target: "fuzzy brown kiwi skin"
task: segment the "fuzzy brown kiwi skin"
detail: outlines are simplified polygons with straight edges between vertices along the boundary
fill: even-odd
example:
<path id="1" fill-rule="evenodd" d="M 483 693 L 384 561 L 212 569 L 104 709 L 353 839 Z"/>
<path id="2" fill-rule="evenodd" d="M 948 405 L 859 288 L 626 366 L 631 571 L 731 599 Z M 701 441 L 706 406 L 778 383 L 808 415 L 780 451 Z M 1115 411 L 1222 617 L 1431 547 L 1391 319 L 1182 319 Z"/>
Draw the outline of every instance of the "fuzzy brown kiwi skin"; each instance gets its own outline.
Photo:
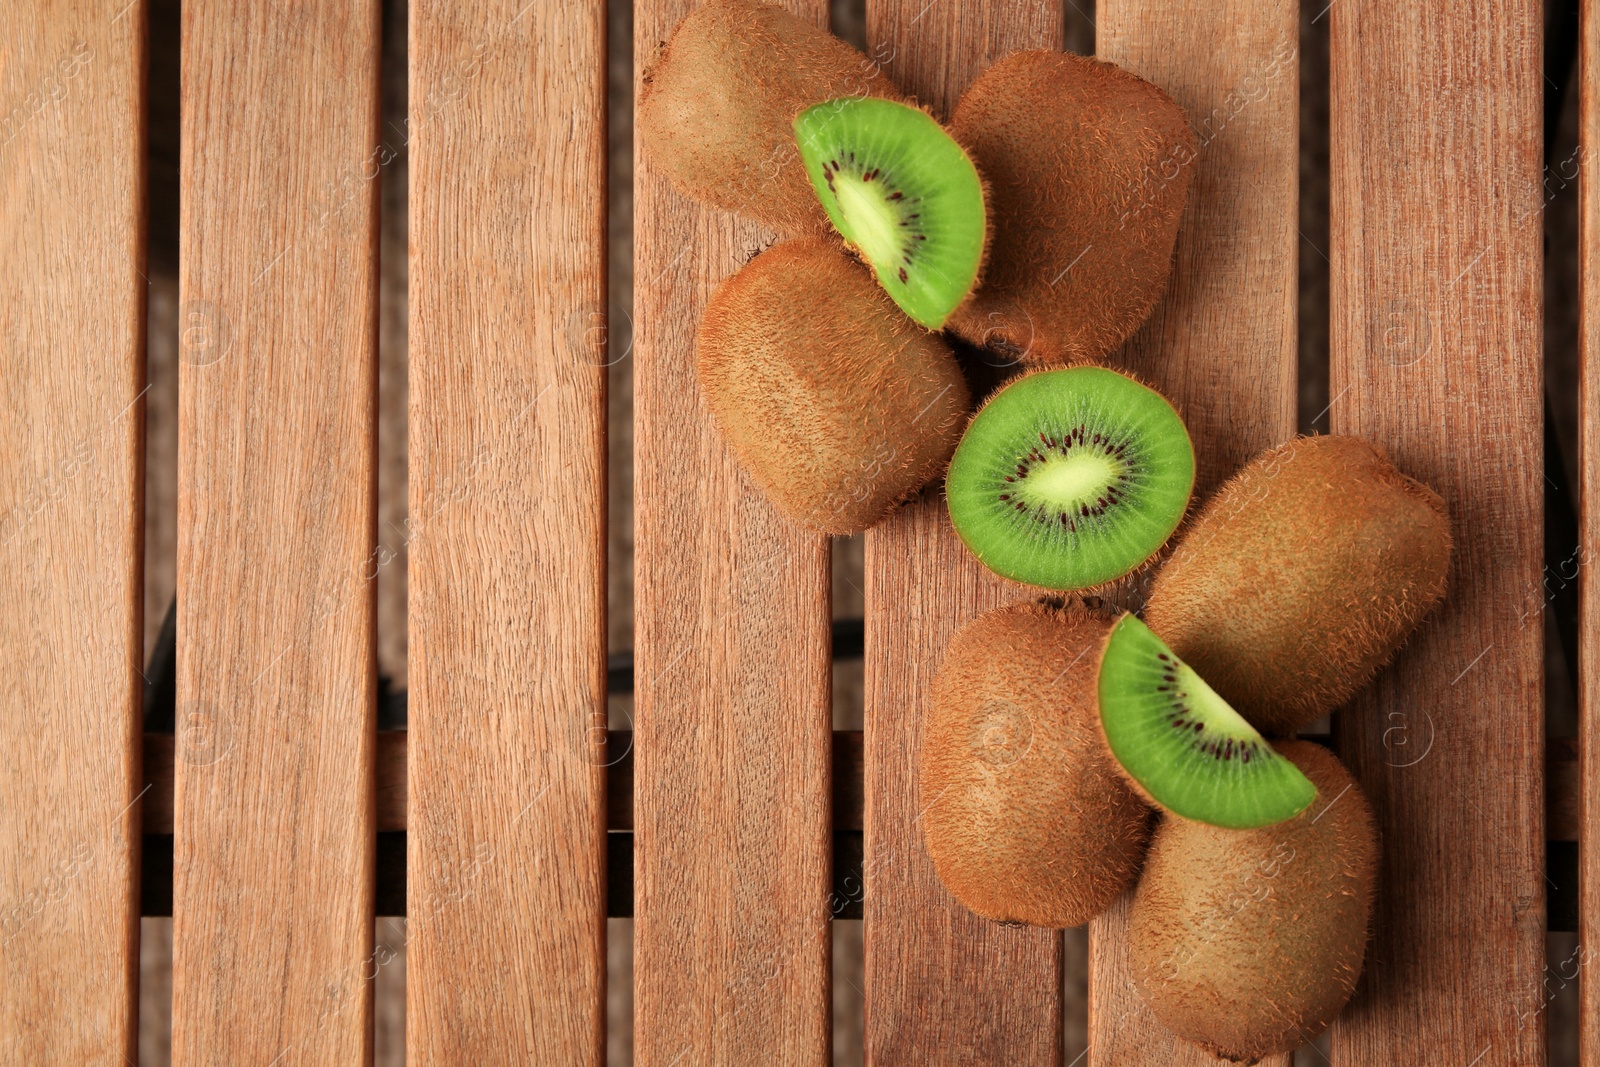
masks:
<path id="1" fill-rule="evenodd" d="M 1319 795 L 1304 813 L 1287 822 L 1255 830 L 1230 830 L 1168 817 L 1155 830 L 1130 911 L 1126 941 L 1134 982 L 1155 1015 L 1174 1034 L 1226 1060 L 1247 1063 L 1302 1047 L 1324 1030 L 1349 1000 L 1361 973 L 1369 937 L 1380 859 L 1377 824 L 1359 785 L 1330 751 L 1309 742 L 1285 741 L 1275 746 L 1315 783 Z"/>
<path id="2" fill-rule="evenodd" d="M 1099 360 L 1122 344 L 1151 313 L 1169 281 L 1178 226 L 1186 203 L 1197 146 L 1182 111 L 1163 90 L 1110 63 L 1042 49 L 1016 53 L 985 70 L 962 97 L 949 124 L 988 181 L 993 248 L 983 286 L 946 324 L 963 339 L 1020 362 L 1038 364 Z"/>
<path id="3" fill-rule="evenodd" d="M 705 400 L 736 458 L 781 514 L 793 522 L 830 534 L 856 533 L 874 524 L 944 471 L 966 419 L 971 397 L 948 343 L 905 318 L 868 272 L 831 238 L 799 238 L 765 250 L 719 287 L 703 313 L 696 340 L 697 372 Z"/>
<path id="4" fill-rule="evenodd" d="M 966 624 L 951 641 L 934 684 L 930 715 L 919 755 L 919 808 L 927 848 L 943 884 L 967 908 L 996 922 L 1062 928 L 1080 925 L 1107 908 L 1137 877 L 1148 832 L 1150 810 L 1126 787 L 1096 732 L 1095 651 L 1112 618 L 1099 601 L 1074 598 L 1039 598 L 991 611 Z"/>
<path id="5" fill-rule="evenodd" d="M 1302 437 L 1256 458 L 1218 490 L 1187 529 L 1153 583 L 1144 614 L 1146 623 L 1240 713 L 1267 736 L 1287 736 L 1347 701 L 1389 661 L 1446 592 L 1452 544 L 1448 512 L 1436 493 L 1398 471 L 1381 448 L 1351 436 Z"/>
<path id="6" fill-rule="evenodd" d="M 1128 603 L 1144 599 L 1137 594 L 1169 556 L 1180 535 L 1187 527 L 1189 520 L 1187 512 L 1185 518 L 1163 544 L 1159 546 L 1145 559 L 1121 575 L 1096 585 L 1073 591 L 1074 596 L 1099 598 L 1116 603 Z M 1087 366 L 1101 366 L 1091 361 L 1081 360 L 1059 365 L 1028 367 L 1010 376 L 983 398 L 962 428 L 962 436 L 977 417 L 1005 388 L 1030 375 Z M 1162 395 L 1178 414 L 1192 453 L 1193 446 L 1181 408 L 1153 383 L 1126 368 L 1118 367 L 1109 369 Z M 996 579 L 1019 590 L 1047 596 L 1061 596 L 1061 592 L 1031 585 L 994 573 Z"/>
<path id="7" fill-rule="evenodd" d="M 687 196 L 751 217 L 787 235 L 832 233 L 831 226 L 799 159 L 791 122 L 802 109 L 824 100 L 855 96 L 905 99 L 871 59 L 820 28 L 779 7 L 750 0 L 710 0 L 684 18 L 641 81 L 637 122 L 649 165 Z"/>

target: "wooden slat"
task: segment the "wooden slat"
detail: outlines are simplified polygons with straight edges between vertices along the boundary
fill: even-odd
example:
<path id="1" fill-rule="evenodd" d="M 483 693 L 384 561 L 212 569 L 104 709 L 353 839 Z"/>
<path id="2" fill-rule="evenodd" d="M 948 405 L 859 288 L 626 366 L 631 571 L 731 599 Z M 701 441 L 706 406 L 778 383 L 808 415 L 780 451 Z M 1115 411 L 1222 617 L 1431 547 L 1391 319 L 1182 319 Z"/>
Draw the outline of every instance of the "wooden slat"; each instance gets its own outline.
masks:
<path id="1" fill-rule="evenodd" d="M 1197 460 L 1196 503 L 1259 451 L 1286 441 L 1295 433 L 1297 372 L 1298 48 L 1298 5 L 1288 0 L 1232 0 L 1195 12 L 1156 0 L 1101 0 L 1096 54 L 1161 86 L 1185 111 L 1197 140 L 1188 203 L 1181 225 L 1170 288 L 1150 320 L 1113 360 L 1149 380 L 1179 406 L 1195 444 Z"/>
<path id="2" fill-rule="evenodd" d="M 1178 238 L 1171 288 L 1151 319 L 1116 358 L 1172 398 L 1184 416 L 1197 452 L 1196 504 L 1255 453 L 1291 438 L 1296 424 L 1296 354 L 1298 155 L 1298 5 L 1288 0 L 1232 0 L 1198 10 L 1155 0 L 1103 0 L 1098 7 L 1097 53 L 1166 89 L 1187 113 L 1199 149 L 1192 163 L 1189 201 Z M 1213 1064 L 1215 1059 L 1172 1037 L 1147 1009 L 1132 982 L 1125 939 L 1130 893 L 1091 926 L 1089 1063 L 1094 1066 Z M 1264 1062 L 1287 1067 L 1288 1056 Z"/>
<path id="3" fill-rule="evenodd" d="M 1023 592 L 982 570 L 952 532 L 942 496 L 934 492 L 865 535 L 866 580 L 864 914 L 867 1064 L 876 1065 L 947 1063 L 1057 1064 L 1062 1054 L 1062 938 L 1057 932 L 1006 928 L 978 918 L 955 902 L 939 883 L 922 840 L 916 796 L 917 761 L 931 683 L 942 652 L 958 626 L 983 611 L 1021 597 Z M 1061 4 L 1006 0 L 982 4 L 930 3 L 925 0 L 867 0 L 868 51 L 885 62 L 886 74 L 945 119 L 962 91 L 989 64 L 1020 48 L 1062 46 L 1065 22 Z"/>
<path id="4" fill-rule="evenodd" d="M 87 0 L 11 0 L 0 6 L 0 307 L 0 650 L 0 964 L 0 1064 L 108 1064 L 136 1055 L 139 825 L 139 667 L 142 654 L 142 465 L 144 350 L 143 154 L 144 4 L 135 2 L 121 12 Z"/>
<path id="5" fill-rule="evenodd" d="M 1600 544 L 1600 178 L 1595 173 L 1592 153 L 1580 175 L 1580 464 L 1580 543 L 1582 547 L 1580 579 L 1579 722 L 1579 856 L 1579 944 L 1591 948 L 1600 943 L 1600 580 L 1595 576 L 1596 549 Z M 1579 145 L 1600 145 L 1600 2 L 1582 0 L 1579 55 L 1580 117 Z M 1592 965 L 1595 957 L 1585 954 L 1586 965 L 1579 977 L 1579 1067 L 1600 1067 L 1600 975 Z"/>
<path id="6" fill-rule="evenodd" d="M 1529 0 L 1453 4 L 1340 0 L 1331 7 L 1331 426 L 1382 443 L 1403 470 L 1440 491 L 1452 513 L 1456 552 L 1450 596 L 1372 689 L 1334 717 L 1338 748 L 1374 802 L 1384 840 L 1383 879 L 1366 979 L 1331 1036 L 1335 1063 L 1458 1063 L 1486 1067 L 1538 1067 L 1546 1061 L 1542 627 L 1542 581 L 1541 222 L 1543 218 L 1540 5 Z M 1385 748 L 1395 736 L 1433 739 L 1424 758 Z"/>
<path id="7" fill-rule="evenodd" d="M 286 5 L 193 0 L 183 10 L 177 673 L 172 1044 L 174 1063 L 361 1063 L 371 1054 L 368 966 L 373 934 L 373 765 L 375 694 L 371 560 L 375 540 L 376 190 L 368 160 L 377 142 L 379 10 L 375 0 L 322 0 Z"/>
<path id="8" fill-rule="evenodd" d="M 828 540 L 784 523 L 738 470 L 698 394 L 691 347 L 702 307 L 718 282 L 738 268 L 765 235 L 721 212 L 699 208 L 670 190 L 642 144 L 635 156 L 636 811 L 635 1058 L 644 1067 L 697 1063 L 821 1064 L 830 1044 L 830 712 Z M 644 72 L 678 20 L 694 6 L 684 0 L 636 0 L 636 76 Z M 828 5 L 820 0 L 792 0 L 790 8 L 825 25 Z"/>
<path id="9" fill-rule="evenodd" d="M 604 1056 L 604 798 L 601 748 L 605 724 L 605 388 L 602 310 L 605 306 L 604 5 L 593 0 L 416 0 L 410 11 L 410 663 L 407 1050 L 413 1062 L 599 1064 Z"/>

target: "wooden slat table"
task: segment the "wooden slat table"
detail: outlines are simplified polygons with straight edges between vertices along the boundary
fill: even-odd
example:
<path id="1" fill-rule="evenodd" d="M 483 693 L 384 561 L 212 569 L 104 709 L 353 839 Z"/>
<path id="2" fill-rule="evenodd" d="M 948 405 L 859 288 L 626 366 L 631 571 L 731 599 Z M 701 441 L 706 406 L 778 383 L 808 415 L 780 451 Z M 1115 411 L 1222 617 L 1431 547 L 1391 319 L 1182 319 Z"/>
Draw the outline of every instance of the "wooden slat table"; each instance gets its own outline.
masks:
<path id="1" fill-rule="evenodd" d="M 694 372 L 693 339 L 702 308 L 718 282 L 738 268 L 766 236 L 724 212 L 701 208 L 679 196 L 652 169 L 648 152 L 638 152 L 635 179 L 635 730 L 635 1058 L 642 1067 L 716 1063 L 814 1064 L 825 1060 L 830 1043 L 830 774 L 829 541 L 783 522 L 739 470 L 703 406 Z M 694 6 L 684 0 L 637 0 L 635 7 L 636 74 L 642 75 L 678 20 Z M 828 6 L 818 0 L 794 0 L 792 9 L 825 25 Z"/>
<path id="2" fill-rule="evenodd" d="M 1171 288 L 1151 319 L 1115 359 L 1170 397 L 1185 417 L 1197 454 L 1196 505 L 1254 454 L 1293 437 L 1296 418 L 1299 95 L 1298 5 L 1282 0 L 1234 0 L 1198 11 L 1153 0 L 1101 0 L 1096 53 L 1162 86 L 1186 110 L 1197 141 L 1188 203 L 1178 240 Z M 1173 1038 L 1148 1010 L 1132 983 L 1124 940 L 1131 893 L 1091 925 L 1089 1065 L 1210 1065 L 1215 1059 Z M 1265 1061 L 1273 1067 L 1289 1067 L 1289 1056 Z"/>
<path id="3" fill-rule="evenodd" d="M 376 187 L 364 168 L 377 141 L 379 10 L 376 0 L 278 6 L 197 0 L 184 5 L 181 211 L 177 672 L 172 1051 L 177 1063 L 359 1063 L 370 1055 L 373 852 L 372 798 L 375 694 L 373 587 L 367 568 L 374 543 L 376 343 Z"/>
<path id="4" fill-rule="evenodd" d="M 409 770 L 407 1048 L 412 1062 L 599 1064 L 604 1060 L 605 417 L 603 319 L 605 294 L 604 17 L 590 1 L 414 0 L 410 10 L 410 233 Z"/>
<path id="5" fill-rule="evenodd" d="M 953 536 L 936 490 L 867 535 L 865 739 L 830 731 L 829 541 L 783 523 L 739 471 L 706 415 L 693 373 L 692 340 L 705 300 L 770 234 L 677 196 L 638 153 L 634 351 L 606 350 L 606 7 L 598 0 L 412 0 L 409 127 L 378 130 L 379 0 L 184 5 L 177 737 L 143 736 L 138 700 L 143 511 L 145 2 L 17 0 L 0 7 L 0 817 L 0 1067 L 136 1059 L 140 834 L 173 834 L 175 1063 L 360 1064 L 371 1060 L 375 833 L 405 830 L 409 941 L 407 1053 L 417 1062 L 592 1064 L 605 1060 L 607 849 L 631 830 L 636 878 L 635 1053 L 642 1065 L 829 1062 L 833 831 L 864 829 L 867 1063 L 1062 1065 L 1062 935 L 977 921 L 938 885 L 917 826 L 916 760 L 929 682 L 954 629 L 980 611 L 1028 594 L 981 571 Z M 1188 110 L 1201 145 L 1171 293 L 1116 359 L 1166 391 L 1186 413 L 1198 449 L 1199 495 L 1295 428 L 1297 254 L 1328 256 L 1332 278 L 1330 428 L 1376 439 L 1450 502 L 1458 544 L 1453 594 L 1375 687 L 1335 717 L 1335 742 L 1372 797 L 1385 834 L 1383 889 L 1366 979 L 1330 1039 L 1333 1067 L 1416 1062 L 1544 1067 L 1550 990 L 1545 981 L 1545 842 L 1578 838 L 1592 873 L 1600 846 L 1600 588 L 1584 569 L 1580 745 L 1544 742 L 1541 560 L 1541 9 L 1532 3 L 1337 0 L 1318 13 L 1278 0 L 1233 0 L 1196 12 L 1149 0 L 1099 0 L 1099 53 L 1166 87 Z M 398 137 L 410 150 L 410 731 L 376 733 L 373 576 L 389 563 L 375 527 L 377 186 Z M 862 0 L 874 60 L 941 116 L 988 63 L 1019 47 L 1062 47 L 1068 5 L 1051 0 Z M 606 367 L 632 357 L 637 383 L 637 733 L 605 740 Z M 1092 926 L 1089 1065 L 1213 1063 L 1165 1034 L 1128 983 L 1124 902 Z M 1297 235 L 1299 34 L 1331 33 L 1331 247 L 1316 250 Z M 1583 564 L 1599 538 L 1600 193 L 1583 155 Z M 1587 0 L 1582 32 L 1582 144 L 1600 141 L 1600 16 Z M 636 78 L 694 0 L 635 0 Z M 1600 981 L 1581 980 L 1581 1067 L 1600 1067 Z M 1580 940 L 1600 937 L 1600 874 L 1582 880 Z M 820 26 L 824 0 L 783 0 Z"/>
<path id="6" fill-rule="evenodd" d="M 1453 1062 L 1488 1067 L 1544 1063 L 1545 847 L 1543 812 L 1543 479 L 1541 305 L 1543 205 L 1541 6 L 1528 1 L 1451 6 L 1342 0 L 1331 7 L 1331 429 L 1374 439 L 1391 451 L 1401 468 L 1436 488 L 1449 504 L 1456 546 L 1451 595 L 1375 686 L 1334 719 L 1341 752 L 1373 800 L 1384 841 L 1384 876 L 1367 979 L 1332 1033 L 1335 1063 Z M 1390 743 L 1406 735 L 1433 743 L 1422 759 Z"/>
<path id="7" fill-rule="evenodd" d="M 0 346 L 0 1017 L 0 1064 L 59 1065 L 116 1062 L 136 1050 L 139 827 L 139 697 L 142 625 L 144 311 L 143 4 L 109 12 L 104 4 L 81 0 L 50 5 L 12 2 L 0 9 Z"/>
<path id="8" fill-rule="evenodd" d="M 913 1065 L 940 1061 L 1048 1066 L 1061 1060 L 1062 938 L 1056 931 L 1004 928 L 978 918 L 955 902 L 939 883 L 921 838 L 916 795 L 916 762 L 929 688 L 942 652 L 957 627 L 983 611 L 1020 597 L 1019 591 L 978 566 L 951 529 L 942 496 L 934 492 L 866 533 L 864 936 L 866 974 L 865 1045 L 868 1065 Z M 988 64 L 1022 47 L 1062 47 L 1066 19 L 1060 3 L 1006 0 L 981 5 L 910 0 L 867 0 L 868 51 L 894 81 L 942 118 L 947 118 L 963 90 Z"/>

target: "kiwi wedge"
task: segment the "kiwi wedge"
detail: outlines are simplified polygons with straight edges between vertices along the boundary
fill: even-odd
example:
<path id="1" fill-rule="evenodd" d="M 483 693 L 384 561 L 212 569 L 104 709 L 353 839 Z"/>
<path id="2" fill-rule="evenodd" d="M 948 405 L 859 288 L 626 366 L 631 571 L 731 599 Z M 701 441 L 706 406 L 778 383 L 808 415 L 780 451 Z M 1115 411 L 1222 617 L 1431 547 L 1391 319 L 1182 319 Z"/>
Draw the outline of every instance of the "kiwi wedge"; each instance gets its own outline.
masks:
<path id="1" fill-rule="evenodd" d="M 1094 681 L 1097 652 L 1112 622 L 1098 603 L 1042 598 L 989 611 L 961 627 L 949 644 L 934 682 L 931 709 L 920 751 L 919 806 L 927 848 L 942 883 L 964 906 L 987 919 L 1062 928 L 1080 925 L 1107 908 L 1138 876 L 1151 811 L 1124 782 L 1098 735 Z"/>
<path id="2" fill-rule="evenodd" d="M 950 519 L 963 542 L 986 567 L 1017 582 L 1058 591 L 1090 589 L 1123 577 L 1147 562 L 1169 539 L 1183 518 L 1196 476 L 1193 448 L 1181 418 L 1160 394 L 1124 374 L 1092 365 L 1030 372 L 997 391 L 972 419 L 950 464 L 946 486 Z"/>
<path id="3" fill-rule="evenodd" d="M 1156 1017 L 1174 1034 L 1228 1060 L 1248 1063 L 1303 1047 L 1324 1031 L 1350 998 L 1363 968 L 1372 914 L 1380 851 L 1375 819 L 1359 786 L 1333 753 L 1309 742 L 1287 741 L 1277 745 L 1282 758 L 1294 764 L 1316 787 L 1317 799 L 1295 819 L 1263 830 L 1228 830 L 1181 820 L 1166 820 L 1156 829 L 1130 910 L 1126 941 L 1135 984 Z"/>
<path id="4" fill-rule="evenodd" d="M 951 120 L 952 133 L 968 148 L 990 187 L 992 249 L 982 288 L 950 318 L 949 328 L 964 339 L 1010 360 L 1037 363 L 1098 360 L 1121 345 L 1150 314 L 1169 282 L 1179 224 L 1195 167 L 1197 147 L 1183 112 L 1162 89 L 1110 63 L 1053 51 L 1024 51 L 998 61 L 977 78 L 962 97 Z"/>
<path id="5" fill-rule="evenodd" d="M 941 336 L 920 330 L 899 312 L 866 270 L 827 237 L 786 241 L 760 254 L 716 290 L 703 313 L 696 340 L 697 372 L 705 399 L 741 465 L 786 518 L 833 535 L 859 531 L 878 520 L 944 469 L 969 411 L 969 393 L 953 353 Z"/>
<path id="6" fill-rule="evenodd" d="M 745 0 L 712 0 L 695 8 L 679 24 L 641 81 L 637 121 L 646 166 L 664 176 L 684 195 L 752 217 L 787 236 L 830 233 L 829 222 L 811 187 L 796 151 L 791 123 L 801 110 L 821 100 L 855 96 L 902 97 L 871 59 L 817 26 L 777 6 Z"/>
<path id="7" fill-rule="evenodd" d="M 1111 629 L 1099 662 L 1097 689 L 1100 724 L 1112 755 L 1141 792 L 1165 810 L 1183 818 L 1225 828 L 1244 829 L 1273 825 L 1301 813 L 1315 797 L 1314 786 L 1291 762 L 1281 756 L 1190 667 L 1184 663 L 1137 617 L 1127 613 Z"/>
<path id="8" fill-rule="evenodd" d="M 973 163 L 961 146 L 926 111 L 890 100 L 856 97 L 823 101 L 801 112 L 793 123 L 801 159 L 827 215 L 846 243 L 868 263 L 882 286 L 911 319 L 930 329 L 938 329 L 977 286 L 982 267 L 987 229 L 983 183 Z"/>
<path id="9" fill-rule="evenodd" d="M 1258 456 L 1220 489 L 1199 513 L 1153 582 L 1144 615 L 1147 623 L 1257 728 L 1271 735 L 1286 736 L 1347 701 L 1385 665 L 1446 592 L 1452 547 L 1449 518 L 1443 501 L 1432 490 L 1401 473 L 1378 446 L 1352 436 L 1321 436 L 1298 439 Z"/>

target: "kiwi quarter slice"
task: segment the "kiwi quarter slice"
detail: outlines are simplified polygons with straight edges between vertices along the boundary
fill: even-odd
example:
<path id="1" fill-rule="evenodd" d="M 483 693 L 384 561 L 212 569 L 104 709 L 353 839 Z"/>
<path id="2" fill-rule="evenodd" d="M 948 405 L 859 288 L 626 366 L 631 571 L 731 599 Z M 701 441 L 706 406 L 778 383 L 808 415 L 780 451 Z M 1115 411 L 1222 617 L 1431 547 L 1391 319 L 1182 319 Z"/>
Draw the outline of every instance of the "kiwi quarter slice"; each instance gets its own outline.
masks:
<path id="1" fill-rule="evenodd" d="M 960 145 L 925 111 L 890 100 L 858 96 L 825 101 L 802 111 L 793 122 L 801 160 L 827 214 L 845 241 L 868 263 L 884 289 L 910 318 L 929 329 L 938 329 L 977 286 L 982 267 L 987 229 L 984 186 L 972 161 Z"/>
<path id="2" fill-rule="evenodd" d="M 1160 394 L 1124 374 L 1094 365 L 1036 371 L 1015 380 L 996 393 L 971 421 L 951 461 L 946 485 L 950 518 L 960 538 L 983 564 L 1000 575 L 1026 584 L 1059 591 L 1088 589 L 1116 580 L 1141 566 L 1166 543 L 1181 522 L 1193 488 L 1196 460 L 1182 418 Z"/>
<path id="3" fill-rule="evenodd" d="M 1226 828 L 1247 829 L 1276 824 L 1301 813 L 1316 796 L 1315 786 L 1134 615 L 1125 614 L 1111 630 L 1101 657 L 1097 687 L 1101 726 L 1113 756 L 1138 788 L 1163 809 L 1184 818 Z"/>

